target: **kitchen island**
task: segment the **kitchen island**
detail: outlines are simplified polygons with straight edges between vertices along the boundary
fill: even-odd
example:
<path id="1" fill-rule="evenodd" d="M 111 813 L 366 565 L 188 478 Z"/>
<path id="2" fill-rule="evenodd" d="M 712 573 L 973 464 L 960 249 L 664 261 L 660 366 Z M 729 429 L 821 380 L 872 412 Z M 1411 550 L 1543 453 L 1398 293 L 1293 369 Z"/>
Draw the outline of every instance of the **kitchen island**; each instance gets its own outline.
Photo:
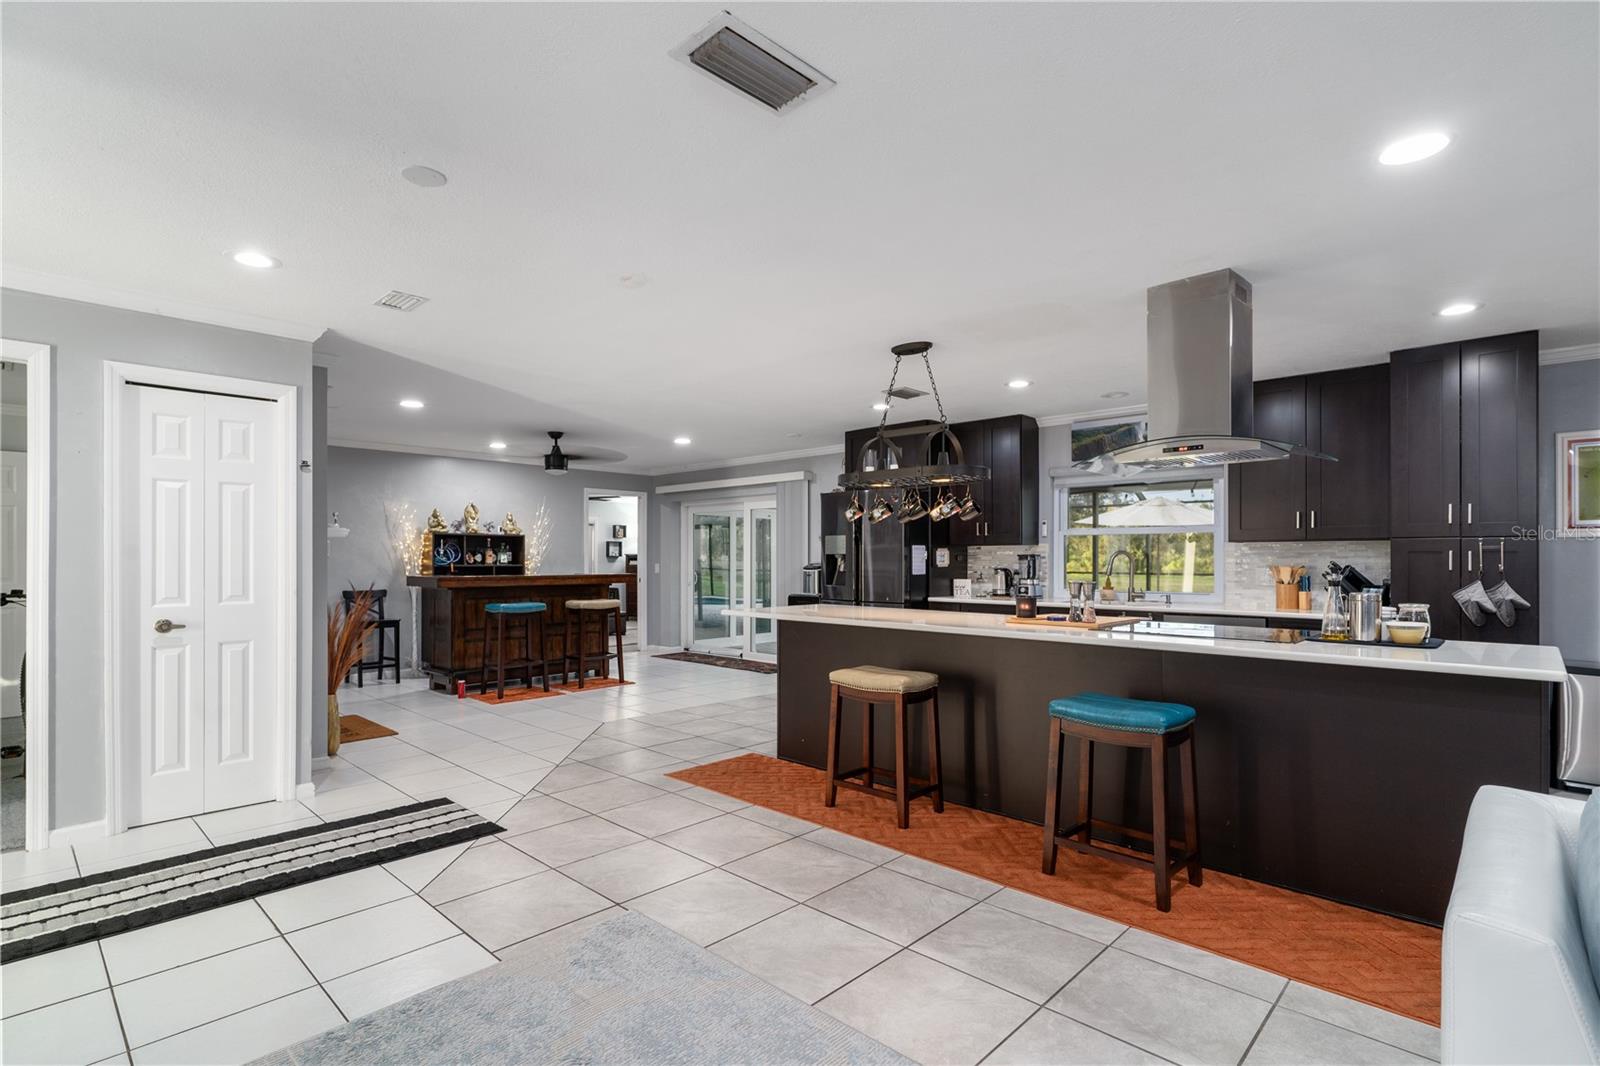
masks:
<path id="1" fill-rule="evenodd" d="M 543 616 L 547 657 L 556 662 L 551 671 L 559 676 L 566 617 L 565 600 L 613 598 L 617 574 L 566 575 L 483 575 L 425 574 L 408 576 L 406 584 L 421 588 L 420 664 L 434 687 L 450 688 L 460 679 L 476 683 L 485 679 L 487 622 L 484 609 L 488 603 L 538 601 L 548 604 Z M 584 639 L 589 653 L 598 655 L 607 650 L 592 626 Z M 508 640 L 520 641 L 526 619 L 520 615 L 507 622 Z M 520 658 L 521 643 L 516 643 L 514 654 Z"/>
<path id="2" fill-rule="evenodd" d="M 1189 704 L 1197 709 L 1196 742 L 1202 850 L 1206 867 L 1434 924 L 1443 919 L 1470 800 L 1485 783 L 1544 791 L 1551 781 L 1550 709 L 1566 667 L 1555 648 L 1452 641 L 1434 650 L 1145 635 L 1122 630 L 1071 631 L 1015 626 L 992 614 L 815 605 L 748 612 L 775 620 L 778 637 L 778 756 L 814 767 L 825 765 L 829 670 L 863 664 L 938 672 L 945 794 L 950 801 L 1037 823 L 1042 822 L 1049 699 L 1085 690 Z M 1093 775 L 1096 817 L 1149 825 L 1149 767 L 1143 752 L 1099 745 Z M 857 729 L 846 728 L 842 758 L 847 766 L 860 757 Z M 893 751 L 888 715 L 878 715 L 877 751 Z M 914 733 L 913 774 L 926 764 L 921 731 Z M 1062 795 L 1074 795 L 1076 760 L 1069 754 Z"/>

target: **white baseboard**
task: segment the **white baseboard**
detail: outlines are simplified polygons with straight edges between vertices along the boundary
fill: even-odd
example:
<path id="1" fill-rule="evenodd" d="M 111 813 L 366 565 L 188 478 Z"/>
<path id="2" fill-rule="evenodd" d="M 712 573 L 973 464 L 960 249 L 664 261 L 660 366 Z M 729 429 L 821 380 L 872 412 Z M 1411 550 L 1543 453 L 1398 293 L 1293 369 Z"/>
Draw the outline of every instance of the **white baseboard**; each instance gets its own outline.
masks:
<path id="1" fill-rule="evenodd" d="M 308 800 L 314 798 L 316 790 L 313 782 L 305 782 L 296 784 L 296 789 L 295 796 L 296 800 Z"/>
<path id="2" fill-rule="evenodd" d="M 68 846 L 77 843 L 101 840 L 109 836 L 107 820 L 103 819 L 71 826 L 55 828 L 50 831 L 48 846 L 52 848 Z"/>

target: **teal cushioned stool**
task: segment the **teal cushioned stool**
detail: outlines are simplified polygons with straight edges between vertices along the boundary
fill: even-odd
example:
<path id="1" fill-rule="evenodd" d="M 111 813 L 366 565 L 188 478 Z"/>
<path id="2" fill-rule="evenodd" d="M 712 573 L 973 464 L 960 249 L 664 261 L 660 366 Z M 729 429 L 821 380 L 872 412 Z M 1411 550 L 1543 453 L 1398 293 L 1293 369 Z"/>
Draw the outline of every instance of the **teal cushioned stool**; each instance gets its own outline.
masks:
<path id="1" fill-rule="evenodd" d="M 1185 866 L 1190 885 L 1202 885 L 1194 760 L 1194 708 L 1185 705 L 1086 692 L 1051 701 L 1048 706 L 1050 723 L 1042 866 L 1043 873 L 1054 876 L 1059 843 L 1080 852 L 1154 868 L 1158 910 L 1170 911 L 1171 878 Z M 1148 749 L 1151 757 L 1152 828 L 1150 832 L 1094 818 L 1091 809 L 1093 786 L 1093 747 L 1096 742 Z M 1070 735 L 1078 744 L 1077 820 L 1072 826 L 1059 828 L 1060 774 L 1065 741 Z M 1175 749 L 1179 757 L 1184 840 L 1170 840 L 1167 831 L 1167 756 Z M 1097 846 L 1091 837 L 1092 828 L 1151 843 L 1152 859 Z"/>
<path id="2" fill-rule="evenodd" d="M 505 692 L 506 670 L 522 669 L 527 687 L 531 689 L 533 684 L 532 670 L 537 667 L 541 670 L 544 692 L 550 692 L 549 668 L 544 629 L 544 614 L 548 605 L 538 601 L 518 601 L 486 603 L 484 667 L 481 674 L 480 692 L 487 692 L 490 666 L 488 655 L 488 617 L 496 620 L 495 660 L 496 697 L 503 700 Z M 523 620 L 523 656 L 508 660 L 506 621 L 509 615 Z"/>

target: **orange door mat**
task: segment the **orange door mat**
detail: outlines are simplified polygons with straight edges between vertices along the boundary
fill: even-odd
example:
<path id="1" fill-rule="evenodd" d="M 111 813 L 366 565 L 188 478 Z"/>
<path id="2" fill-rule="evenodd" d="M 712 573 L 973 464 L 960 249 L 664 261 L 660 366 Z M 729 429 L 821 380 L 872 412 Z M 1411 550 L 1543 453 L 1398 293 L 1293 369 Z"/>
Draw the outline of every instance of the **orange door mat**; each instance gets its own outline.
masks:
<path id="1" fill-rule="evenodd" d="M 469 692 L 469 698 L 490 704 L 510 703 L 558 696 L 562 694 L 562 690 L 553 683 L 549 692 L 544 691 L 541 685 L 530 688 L 507 688 L 504 697 L 497 697 L 492 686 L 488 691 L 480 693 Z"/>
<path id="2" fill-rule="evenodd" d="M 558 686 L 562 691 L 572 693 L 597 689 L 626 686 L 631 686 L 635 682 L 627 681 L 622 681 L 612 678 L 588 678 L 581 689 L 576 681 L 570 682 L 565 682 Z"/>
<path id="3" fill-rule="evenodd" d="M 340 744 L 397 735 L 396 731 L 358 715 L 340 713 L 339 717 L 340 731 Z"/>
<path id="4" fill-rule="evenodd" d="M 809 821 L 1097 915 L 1203 949 L 1435 1025 L 1439 1019 L 1441 930 L 1209 870 L 1202 888 L 1190 887 L 1182 876 L 1174 880 L 1171 912 L 1163 915 L 1154 906 L 1153 873 L 1105 859 L 1061 850 L 1055 878 L 1041 873 L 1042 829 L 1032 824 L 947 803 L 943 815 L 935 815 L 928 797 L 913 801 L 911 828 L 901 831 L 894 826 L 892 802 L 841 789 L 835 809 L 822 806 L 823 772 L 766 756 L 751 754 L 674 772 L 674 778 Z"/>

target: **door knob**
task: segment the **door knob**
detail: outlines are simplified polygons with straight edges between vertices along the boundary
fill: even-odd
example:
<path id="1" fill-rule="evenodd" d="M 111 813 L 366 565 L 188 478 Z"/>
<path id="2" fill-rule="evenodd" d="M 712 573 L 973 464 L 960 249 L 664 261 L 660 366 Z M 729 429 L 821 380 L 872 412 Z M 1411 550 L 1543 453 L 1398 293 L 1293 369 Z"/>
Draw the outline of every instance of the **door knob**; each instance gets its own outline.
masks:
<path id="1" fill-rule="evenodd" d="M 156 621 L 154 625 L 154 630 L 158 633 L 165 634 L 177 629 L 185 629 L 187 625 L 175 623 L 168 619 L 163 618 Z"/>

